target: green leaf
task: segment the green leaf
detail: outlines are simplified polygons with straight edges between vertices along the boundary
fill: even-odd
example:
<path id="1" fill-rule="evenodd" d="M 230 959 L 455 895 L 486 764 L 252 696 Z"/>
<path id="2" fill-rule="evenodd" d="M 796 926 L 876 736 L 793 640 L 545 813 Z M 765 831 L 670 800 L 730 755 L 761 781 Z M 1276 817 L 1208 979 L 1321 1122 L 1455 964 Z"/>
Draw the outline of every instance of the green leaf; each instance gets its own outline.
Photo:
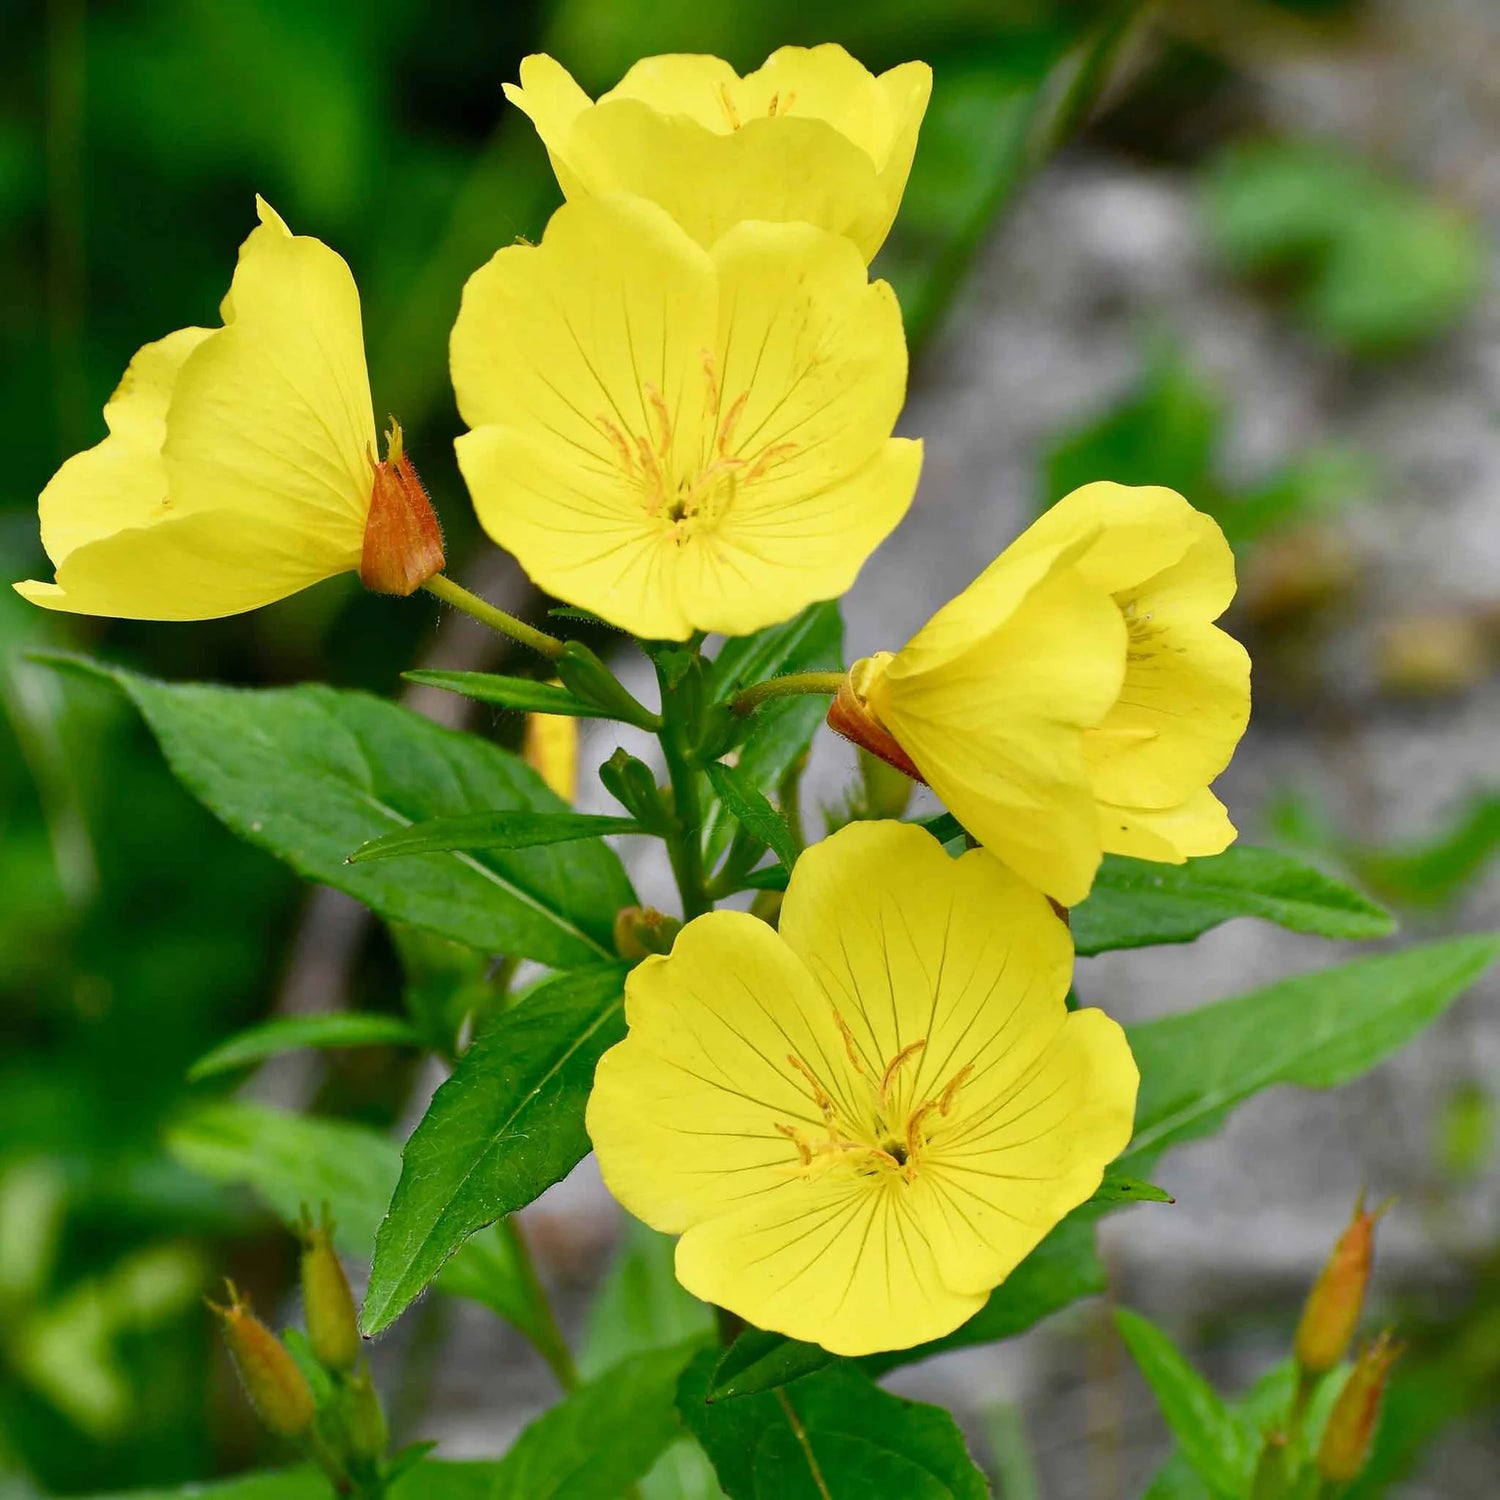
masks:
<path id="1" fill-rule="evenodd" d="M 1147 1202 L 1171 1204 L 1177 1200 L 1164 1189 L 1147 1181 L 1119 1174 L 1112 1169 L 1106 1169 L 1104 1180 L 1088 1201 L 1092 1205 L 1114 1205 Z"/>
<path id="2" fill-rule="evenodd" d="M 249 1187 L 288 1228 L 295 1228 L 303 1208 L 329 1203 L 335 1222 L 337 1248 L 341 1254 L 363 1262 L 370 1257 L 379 1225 L 400 1177 L 402 1157 L 395 1141 L 364 1126 L 341 1121 L 305 1117 L 231 1099 L 200 1108 L 168 1129 L 166 1147 L 182 1164 L 212 1180 Z M 443 1292 L 476 1300 L 512 1323 L 530 1337 L 539 1331 L 528 1282 L 515 1255 L 513 1232 L 504 1224 L 469 1239 L 443 1270 L 436 1286 Z"/>
<path id="3" fill-rule="evenodd" d="M 832 1363 L 835 1358 L 819 1346 L 789 1339 L 782 1335 L 747 1327 L 738 1336 L 719 1361 L 713 1373 L 706 1399 L 715 1401 L 764 1392 L 789 1383 Z"/>
<path id="4" fill-rule="evenodd" d="M 629 1356 L 529 1424 L 500 1462 L 489 1466 L 490 1486 L 482 1492 L 485 1500 L 619 1500 L 655 1463 L 659 1456 L 682 1434 L 675 1408 L 676 1387 L 686 1362 L 700 1344 L 696 1341 Z"/>
<path id="5" fill-rule="evenodd" d="M 452 1076 L 438 1089 L 425 1116 L 405 1146 L 401 1177 L 378 1233 L 361 1323 L 367 1335 L 382 1331 L 417 1297 L 459 1246 L 478 1229 L 522 1207 L 563 1176 L 591 1149 L 584 1127 L 584 1110 L 597 1062 L 605 1049 L 623 1037 L 623 968 L 615 966 L 553 978 L 490 1023 L 460 1059 Z"/>
<path id="6" fill-rule="evenodd" d="M 1088 899 L 1070 911 L 1070 923 L 1078 955 L 1191 940 L 1215 926 L 1238 917 L 1258 917 L 1293 931 L 1336 939 L 1368 939 L 1389 935 L 1396 926 L 1390 914 L 1354 889 L 1291 857 L 1274 851 L 1236 845 L 1216 856 L 1195 858 L 1177 866 L 1113 855 L 1105 856 Z"/>
<path id="7" fill-rule="evenodd" d="M 247 1475 L 223 1481 L 149 1490 L 136 1489 L 107 1496 L 94 1496 L 90 1500 L 329 1500 L 330 1490 L 328 1480 L 317 1470 L 310 1468 L 295 1469 Z"/>
<path id="8" fill-rule="evenodd" d="M 1258 1450 L 1254 1432 L 1230 1411 L 1210 1385 L 1185 1360 L 1163 1333 L 1142 1316 L 1127 1309 L 1118 1309 L 1115 1316 L 1120 1332 L 1153 1392 L 1164 1417 L 1191 1468 L 1220 1500 L 1242 1500 Z"/>
<path id="9" fill-rule="evenodd" d="M 1015 1336 L 1071 1303 L 1104 1291 L 1104 1271 L 1096 1255 L 1092 1225 L 1079 1213 L 1062 1222 L 991 1295 L 983 1308 L 951 1334 L 912 1348 L 883 1352 L 855 1362 L 873 1376 L 951 1350 Z M 725 1355 L 722 1368 L 714 1370 L 710 1383 L 714 1399 L 748 1395 L 771 1389 L 835 1362 L 835 1357 L 818 1346 L 747 1329 Z"/>
<path id="10" fill-rule="evenodd" d="M 721 762 L 714 762 L 705 767 L 709 780 L 725 808 L 755 837 L 768 846 L 789 871 L 797 859 L 796 846 L 785 821 L 760 790 L 739 771 Z"/>
<path id="11" fill-rule="evenodd" d="M 1357 1077 L 1399 1048 L 1446 1009 L 1500 954 L 1500 936 L 1490 934 L 1449 939 L 1300 976 L 1183 1014 L 1126 1028 L 1141 1075 L 1135 1135 L 1124 1162 L 1151 1157 L 1166 1147 L 1212 1133 L 1241 1100 L 1278 1083 L 1325 1089 Z"/>
<path id="12" fill-rule="evenodd" d="M 365 1012 L 336 1012 L 273 1019 L 240 1032 L 213 1048 L 190 1067 L 187 1077 L 191 1083 L 291 1051 L 306 1049 L 327 1049 L 385 1045 L 420 1046 L 423 1040 L 411 1023 L 399 1017 Z"/>
<path id="13" fill-rule="evenodd" d="M 1355 870 L 1378 891 L 1395 901 L 1437 907 L 1456 898 L 1470 882 L 1487 871 L 1500 851 L 1500 794 L 1478 797 L 1458 813 L 1454 820 L 1435 837 L 1386 848 L 1357 846 L 1347 854 Z"/>
<path id="14" fill-rule="evenodd" d="M 116 682 L 146 718 L 177 778 L 240 836 L 280 856 L 302 875 L 346 891 L 387 919 L 423 927 L 484 951 L 530 958 L 558 968 L 576 968 L 613 957 L 612 928 L 615 912 L 636 900 L 616 855 L 601 842 L 475 856 L 462 853 L 426 855 L 393 865 L 350 866 L 345 857 L 363 843 L 401 826 L 488 807 L 558 814 L 570 810 L 520 758 L 483 740 L 442 728 L 403 708 L 367 695 L 311 685 L 257 692 L 196 684 L 167 684 L 74 657 L 49 656 L 50 663 Z"/>
<path id="15" fill-rule="evenodd" d="M 837 669 L 842 666 L 843 625 L 836 601 L 812 605 L 792 620 L 750 636 L 728 639 L 712 664 L 713 701 L 723 704 L 748 684 L 795 672 Z M 769 700 L 746 721 L 745 734 L 738 747 L 735 766 L 748 783 L 765 793 L 774 789 L 810 744 L 827 711 L 828 700 L 817 694 Z M 705 822 L 705 852 L 710 867 L 722 856 L 732 839 L 734 819 L 722 805 L 709 810 Z"/>
<path id="16" fill-rule="evenodd" d="M 778 1390 L 710 1404 L 707 1394 L 719 1356 L 715 1350 L 704 1350 L 684 1370 L 677 1392 L 678 1411 L 711 1458 L 722 1487 L 733 1500 L 869 1500 L 875 1496 L 900 1496 L 904 1500 L 987 1500 L 989 1486 L 970 1458 L 956 1424 L 946 1411 L 889 1395 L 846 1360 Z"/>
<path id="17" fill-rule="evenodd" d="M 367 842 L 349 856 L 351 865 L 388 857 L 452 851 L 517 850 L 612 835 L 649 832 L 633 819 L 573 813 L 544 813 L 497 810 L 429 820 Z"/>
<path id="18" fill-rule="evenodd" d="M 577 697 L 563 686 L 523 678 L 474 672 L 420 669 L 402 673 L 403 680 L 456 693 L 487 704 L 522 712 L 533 712 L 573 717 L 603 717 L 598 708 Z"/>

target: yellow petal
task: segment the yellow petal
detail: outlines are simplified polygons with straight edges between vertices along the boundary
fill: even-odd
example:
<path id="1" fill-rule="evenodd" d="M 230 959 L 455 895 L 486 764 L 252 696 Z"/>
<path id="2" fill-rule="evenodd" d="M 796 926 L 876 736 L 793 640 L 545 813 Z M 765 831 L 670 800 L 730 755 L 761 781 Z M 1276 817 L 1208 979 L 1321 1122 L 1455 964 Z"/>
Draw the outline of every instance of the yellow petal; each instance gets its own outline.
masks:
<path id="1" fill-rule="evenodd" d="M 244 243 L 225 310 L 227 325 L 202 343 L 184 365 L 173 391 L 162 452 L 173 507 L 180 515 L 230 511 L 263 524 L 274 539 L 274 560 L 302 578 L 297 588 L 359 565 L 370 499 L 375 437 L 357 290 L 344 260 L 315 238 L 292 235 L 264 203 L 261 224 Z M 299 538 L 296 558 L 282 558 L 282 538 Z M 242 560 L 247 572 L 260 566 L 253 552 Z"/>
<path id="2" fill-rule="evenodd" d="M 577 779 L 579 736 L 577 720 L 571 717 L 544 713 L 531 713 L 527 715 L 524 737 L 524 758 L 542 777 L 547 786 L 564 801 L 572 802 L 577 794 Z"/>
<path id="3" fill-rule="evenodd" d="M 1046 1039 L 1018 1033 L 1014 1024 L 1022 1001 L 1061 1026 L 1074 955 L 1068 931 L 1041 893 L 982 850 L 953 861 L 931 835 L 911 825 L 885 821 L 852 824 L 803 853 L 796 864 L 782 907 L 779 932 L 837 1006 L 872 1077 L 898 1052 L 919 1040 L 925 1044 L 898 1077 L 903 1102 L 939 1090 L 966 1064 L 985 1074 L 984 1088 L 1001 1089 L 1027 1068 Z"/>
<path id="4" fill-rule="evenodd" d="M 540 246 L 504 249 L 469 282 L 453 337 L 452 362 L 460 409 L 474 431 L 459 440 L 459 460 L 482 524 L 541 587 L 643 637 L 684 639 L 696 629 L 746 633 L 790 617 L 810 602 L 839 595 L 910 504 L 920 463 L 920 448 L 889 436 L 904 395 L 906 357 L 898 310 L 888 287 L 868 284 L 863 264 L 847 242 L 809 225 L 744 224 L 707 255 L 656 205 L 627 197 L 570 202 L 555 215 Z"/>
<path id="5" fill-rule="evenodd" d="M 722 911 L 698 918 L 679 933 L 669 958 L 650 957 L 629 975 L 626 991 L 627 1039 L 607 1052 L 598 1065 L 586 1121 L 606 1184 L 623 1206 L 652 1226 L 672 1234 L 764 1196 L 800 1196 L 807 1188 L 796 1170 L 797 1154 L 778 1124 L 814 1131 L 823 1123 L 803 1081 L 786 1059 L 790 1053 L 833 1075 L 844 1069 L 842 1043 L 826 1000 L 804 967 L 770 927 L 744 913 Z"/>
<path id="6" fill-rule="evenodd" d="M 568 199 L 626 192 L 661 204 L 696 241 L 707 247 L 740 221 L 808 222 L 849 238 L 868 262 L 885 238 L 900 202 L 930 90 L 930 69 L 914 62 L 876 78 L 839 46 L 782 49 L 744 80 L 717 57 L 672 55 L 642 59 L 594 105 L 553 59 L 532 56 L 522 63 L 520 89 L 507 85 L 507 96 L 533 118 Z"/>
<path id="7" fill-rule="evenodd" d="M 1198 788 L 1179 806 L 1158 809 L 1123 807 L 1101 802 L 1099 806 L 1102 841 L 1106 851 L 1165 863 L 1182 863 L 1186 858 L 1220 853 L 1236 839 L 1236 831 L 1222 803 L 1207 787 Z"/>
<path id="8" fill-rule="evenodd" d="M 989 1292 L 959 1293 L 946 1284 L 929 1238 L 931 1217 L 912 1195 L 895 1186 L 872 1191 L 857 1180 L 828 1178 L 799 1194 L 768 1193 L 756 1203 L 691 1228 L 680 1240 L 676 1256 L 677 1278 L 694 1296 L 723 1305 L 753 1324 L 849 1357 L 914 1346 L 952 1331 L 982 1307 Z"/>
<path id="9" fill-rule="evenodd" d="M 1081 730 L 1098 723 L 1118 695 L 1124 669 L 1125 630 L 1114 601 L 1083 579 L 1072 559 L 1087 537 L 1067 551 L 1004 554 L 970 589 L 937 614 L 868 688 L 871 707 L 947 806 L 980 842 L 1033 884 L 1067 906 L 1086 896 L 1102 853 L 1095 802 L 1083 756 Z"/>
<path id="10" fill-rule="evenodd" d="M 1029 1024 L 1050 1033 L 1048 1044 L 1023 1076 L 981 1103 L 972 1100 L 951 1131 L 936 1141 L 919 1185 L 932 1195 L 923 1223 L 948 1283 L 958 1290 L 982 1291 L 1006 1277 L 1066 1214 L 1093 1195 L 1106 1165 L 1124 1149 L 1131 1136 L 1139 1075 L 1122 1028 L 1100 1011 L 1088 1009 L 1067 1014 L 1055 1029 L 1041 1004 L 1026 996 L 1016 1027 L 1027 1025 L 1026 1011 L 1036 1012 Z M 975 1074 L 983 1087 L 986 1073 Z"/>

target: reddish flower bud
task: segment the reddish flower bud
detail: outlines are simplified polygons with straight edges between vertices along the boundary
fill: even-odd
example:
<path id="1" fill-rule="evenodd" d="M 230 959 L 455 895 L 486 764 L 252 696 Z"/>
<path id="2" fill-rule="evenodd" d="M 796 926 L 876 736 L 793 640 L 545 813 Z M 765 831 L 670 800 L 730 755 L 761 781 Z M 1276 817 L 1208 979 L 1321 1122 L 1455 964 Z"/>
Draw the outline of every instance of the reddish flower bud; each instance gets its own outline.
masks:
<path id="1" fill-rule="evenodd" d="M 325 1368 L 339 1373 L 354 1368 L 362 1349 L 353 1295 L 346 1276 L 331 1243 L 333 1225 L 325 1210 L 322 1225 L 314 1225 L 305 1212 L 300 1232 L 303 1243 L 300 1272 L 308 1339 L 315 1356 Z"/>
<path id="2" fill-rule="evenodd" d="M 225 1282 L 230 1298 L 227 1308 L 210 1302 L 209 1306 L 222 1322 L 225 1340 L 247 1396 L 266 1428 L 283 1437 L 297 1437 L 309 1429 L 315 1416 L 315 1404 L 308 1382 L 283 1344 L 255 1316 L 233 1283 Z"/>
<path id="3" fill-rule="evenodd" d="M 865 687 L 872 674 L 882 670 L 882 657 L 861 659 L 851 668 L 828 711 L 826 722 L 837 733 L 917 782 L 925 784 L 925 779 L 914 763 L 869 707 Z M 889 654 L 881 654 L 886 661 Z"/>
<path id="4" fill-rule="evenodd" d="M 403 448 L 401 427 L 393 418 L 387 436 L 387 460 L 373 463 L 371 501 L 364 535 L 360 577 L 365 587 L 374 592 L 407 597 L 446 566 L 441 531 L 427 492 Z"/>
<path id="5" fill-rule="evenodd" d="M 1318 1470 L 1325 1480 L 1334 1485 L 1350 1483 L 1360 1475 L 1366 1464 L 1376 1428 L 1384 1389 L 1390 1369 L 1401 1351 L 1391 1340 L 1388 1333 L 1383 1333 L 1362 1352 L 1339 1395 L 1327 1422 L 1317 1456 Z"/>
<path id="6" fill-rule="evenodd" d="M 1321 1374 L 1335 1368 L 1345 1356 L 1356 1331 L 1371 1270 L 1375 1225 L 1388 1205 L 1366 1212 L 1362 1194 L 1350 1223 L 1341 1236 L 1307 1299 L 1296 1336 L 1295 1352 L 1298 1363 L 1308 1373 Z"/>

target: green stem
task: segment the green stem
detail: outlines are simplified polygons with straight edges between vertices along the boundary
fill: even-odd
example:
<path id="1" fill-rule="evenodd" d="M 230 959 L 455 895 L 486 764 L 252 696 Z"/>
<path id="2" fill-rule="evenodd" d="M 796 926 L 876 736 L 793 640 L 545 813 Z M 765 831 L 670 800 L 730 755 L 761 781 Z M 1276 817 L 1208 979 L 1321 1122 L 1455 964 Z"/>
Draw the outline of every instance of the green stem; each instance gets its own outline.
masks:
<path id="1" fill-rule="evenodd" d="M 516 617 L 488 603 L 440 572 L 421 585 L 427 592 L 499 633 L 537 652 L 551 660 L 557 660 L 564 648 L 564 642 L 527 624 Z"/>
<path id="2" fill-rule="evenodd" d="M 537 1312 L 537 1328 L 528 1331 L 534 1345 L 554 1374 L 566 1394 L 578 1390 L 580 1379 L 570 1351 L 558 1325 L 551 1303 L 537 1273 L 528 1242 L 516 1217 L 512 1215 L 505 1221 L 511 1235 L 518 1263 L 533 1306 Z"/>
<path id="3" fill-rule="evenodd" d="M 708 893 L 702 854 L 702 820 L 696 772 L 691 764 L 684 736 L 685 725 L 665 673 L 658 667 L 663 723 L 659 733 L 673 798 L 673 826 L 667 838 L 668 852 L 682 903 L 684 920 L 689 921 L 711 909 L 712 901 Z"/>
<path id="4" fill-rule="evenodd" d="M 744 690 L 734 698 L 731 705 L 734 712 L 742 717 L 750 714 L 764 701 L 778 697 L 811 694 L 837 695 L 846 679 L 844 672 L 808 672 L 788 674 L 755 684 Z"/>

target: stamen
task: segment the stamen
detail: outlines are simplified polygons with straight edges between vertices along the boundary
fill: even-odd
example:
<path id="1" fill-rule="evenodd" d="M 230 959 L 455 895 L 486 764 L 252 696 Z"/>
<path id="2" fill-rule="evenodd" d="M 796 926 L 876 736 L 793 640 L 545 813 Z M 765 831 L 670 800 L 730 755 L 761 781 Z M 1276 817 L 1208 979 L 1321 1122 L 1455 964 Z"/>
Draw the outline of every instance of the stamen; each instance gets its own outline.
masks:
<path id="1" fill-rule="evenodd" d="M 618 426 L 602 413 L 597 416 L 596 420 L 616 450 L 628 477 L 634 475 L 634 461 L 629 444 Z"/>
<path id="2" fill-rule="evenodd" d="M 718 92 L 721 105 L 732 130 L 738 131 L 741 127 L 741 121 L 727 83 L 720 83 Z"/>
<path id="3" fill-rule="evenodd" d="M 768 446 L 757 458 L 745 477 L 747 483 L 759 477 L 796 451 L 798 445 L 793 442 L 785 442 Z"/>
<path id="4" fill-rule="evenodd" d="M 774 1128 L 793 1142 L 804 1167 L 810 1166 L 812 1162 L 812 1152 L 808 1145 L 797 1130 L 793 1127 L 779 1122 L 774 1122 Z"/>
<path id="5" fill-rule="evenodd" d="M 925 1047 L 925 1038 L 912 1043 L 898 1052 L 886 1068 L 880 1083 L 877 1098 L 879 1108 L 883 1114 L 887 1108 L 889 1090 L 897 1072 L 901 1066 Z"/>
<path id="6" fill-rule="evenodd" d="M 777 114 L 780 97 L 779 92 L 772 95 L 769 103 L 768 116 L 771 118 L 775 118 Z"/>
<path id="7" fill-rule="evenodd" d="M 836 1024 L 840 1030 L 848 1057 L 858 1075 L 864 1077 L 864 1068 L 856 1048 L 852 1032 L 835 1006 L 833 1013 Z"/>
<path id="8" fill-rule="evenodd" d="M 642 388 L 651 405 L 659 426 L 659 454 L 665 460 L 670 453 L 672 445 L 672 421 L 663 394 L 657 386 L 647 381 Z"/>
<path id="9" fill-rule="evenodd" d="M 749 394 L 748 388 L 740 394 L 731 405 L 720 424 L 716 445 L 719 456 L 725 458 L 730 457 L 729 448 L 735 428 L 745 408 Z"/>
<path id="10" fill-rule="evenodd" d="M 941 1116 L 946 1117 L 962 1085 L 973 1073 L 975 1066 L 971 1063 L 964 1065 L 945 1087 L 938 1101 L 938 1108 Z"/>
<path id="11" fill-rule="evenodd" d="M 813 1092 L 814 1101 L 828 1122 L 832 1122 L 834 1114 L 834 1106 L 831 1098 L 819 1080 L 809 1067 L 793 1054 L 787 1054 L 787 1060 L 804 1078 L 809 1084 Z"/>
<path id="12" fill-rule="evenodd" d="M 921 1147 L 920 1127 L 924 1119 L 933 1109 L 938 1107 L 935 1101 L 928 1100 L 916 1109 L 908 1119 L 906 1130 L 906 1140 L 908 1180 L 914 1178 L 917 1158 Z"/>
<path id="13" fill-rule="evenodd" d="M 717 416 L 721 401 L 721 393 L 716 371 L 716 362 L 712 351 L 704 347 L 700 352 L 701 363 L 707 386 L 707 407 Z"/>

